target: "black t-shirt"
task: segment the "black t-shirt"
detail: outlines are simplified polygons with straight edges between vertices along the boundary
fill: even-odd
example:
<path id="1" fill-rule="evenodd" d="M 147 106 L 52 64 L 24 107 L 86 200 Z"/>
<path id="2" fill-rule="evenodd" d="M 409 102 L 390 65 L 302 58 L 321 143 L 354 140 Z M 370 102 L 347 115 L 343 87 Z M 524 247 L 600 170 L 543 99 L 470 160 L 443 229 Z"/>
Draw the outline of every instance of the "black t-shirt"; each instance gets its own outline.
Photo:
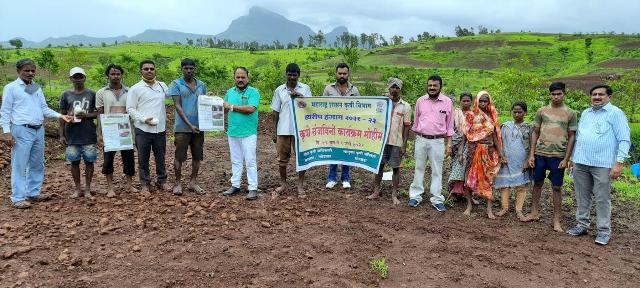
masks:
<path id="1" fill-rule="evenodd" d="M 68 145 L 78 145 L 97 144 L 97 139 L 95 118 L 84 118 L 78 123 L 72 122 L 65 125 L 65 135 Z M 85 89 L 85 91 L 77 95 L 73 90 L 68 90 L 62 93 L 60 97 L 60 110 L 74 111 L 75 106 L 78 106 L 87 113 L 90 113 L 96 111 L 95 105 L 96 97 L 95 92 L 89 89 Z"/>

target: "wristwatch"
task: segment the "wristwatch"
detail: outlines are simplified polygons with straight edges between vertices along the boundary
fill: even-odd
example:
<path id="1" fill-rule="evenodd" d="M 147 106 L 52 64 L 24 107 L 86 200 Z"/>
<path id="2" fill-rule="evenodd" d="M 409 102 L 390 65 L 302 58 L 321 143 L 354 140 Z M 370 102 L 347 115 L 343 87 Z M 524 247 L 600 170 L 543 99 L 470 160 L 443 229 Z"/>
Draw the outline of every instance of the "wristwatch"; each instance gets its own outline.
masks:
<path id="1" fill-rule="evenodd" d="M 230 110 L 230 111 L 234 111 L 234 105 L 231 105 Z"/>

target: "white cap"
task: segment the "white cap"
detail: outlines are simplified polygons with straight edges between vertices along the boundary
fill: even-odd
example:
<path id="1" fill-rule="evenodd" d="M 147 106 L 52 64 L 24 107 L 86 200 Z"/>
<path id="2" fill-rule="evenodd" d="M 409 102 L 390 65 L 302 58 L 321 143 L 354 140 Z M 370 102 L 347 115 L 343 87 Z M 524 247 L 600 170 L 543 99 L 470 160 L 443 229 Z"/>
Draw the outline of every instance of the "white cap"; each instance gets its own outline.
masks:
<path id="1" fill-rule="evenodd" d="M 79 67 L 75 67 L 71 69 L 70 72 L 69 76 L 72 76 L 76 74 L 81 74 L 86 76 L 86 74 L 84 70 L 85 69 L 83 69 Z"/>

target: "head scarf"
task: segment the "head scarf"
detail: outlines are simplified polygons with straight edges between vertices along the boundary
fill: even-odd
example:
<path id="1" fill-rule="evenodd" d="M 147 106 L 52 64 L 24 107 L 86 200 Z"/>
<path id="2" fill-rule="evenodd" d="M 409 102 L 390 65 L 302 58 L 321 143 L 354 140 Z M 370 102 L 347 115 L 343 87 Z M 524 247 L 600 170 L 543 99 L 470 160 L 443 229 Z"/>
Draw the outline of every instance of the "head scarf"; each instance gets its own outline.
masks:
<path id="1" fill-rule="evenodd" d="M 395 85 L 400 89 L 402 89 L 403 81 L 398 78 L 394 77 L 390 77 L 389 79 L 388 77 L 388 86 L 386 87 L 390 88 L 394 85 Z"/>
<path id="2" fill-rule="evenodd" d="M 495 131 L 497 138 L 500 143 L 502 142 L 500 128 L 500 123 L 497 111 L 491 96 L 488 92 L 483 90 L 478 93 L 474 100 L 474 106 L 470 111 L 466 112 L 465 119 L 465 125 L 463 125 L 463 131 L 469 141 L 479 141 L 491 135 Z M 487 109 L 487 112 L 480 109 L 479 104 L 480 97 L 487 95 L 489 101 Z"/>

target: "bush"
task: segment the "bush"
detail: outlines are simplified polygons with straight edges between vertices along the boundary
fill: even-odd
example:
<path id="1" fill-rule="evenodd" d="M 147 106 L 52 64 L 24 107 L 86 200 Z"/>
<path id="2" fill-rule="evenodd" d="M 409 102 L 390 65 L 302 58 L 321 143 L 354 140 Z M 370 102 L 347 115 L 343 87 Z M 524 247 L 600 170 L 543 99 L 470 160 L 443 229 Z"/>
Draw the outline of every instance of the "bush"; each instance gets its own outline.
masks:
<path id="1" fill-rule="evenodd" d="M 631 157 L 630 161 L 633 163 L 638 163 L 640 160 L 640 123 L 630 123 L 632 149 L 630 151 L 630 157 Z"/>

